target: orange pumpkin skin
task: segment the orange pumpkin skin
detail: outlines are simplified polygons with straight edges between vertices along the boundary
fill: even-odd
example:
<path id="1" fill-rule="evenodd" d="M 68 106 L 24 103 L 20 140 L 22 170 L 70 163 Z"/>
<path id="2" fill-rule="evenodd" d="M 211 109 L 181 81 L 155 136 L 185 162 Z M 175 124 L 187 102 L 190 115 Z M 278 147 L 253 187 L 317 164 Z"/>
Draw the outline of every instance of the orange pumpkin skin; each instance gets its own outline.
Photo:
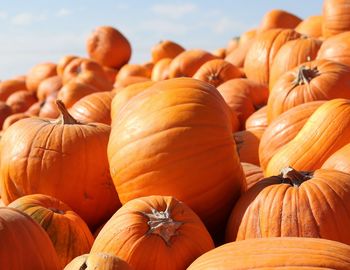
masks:
<path id="1" fill-rule="evenodd" d="M 29 118 L 32 116 L 26 113 L 14 113 L 5 118 L 5 119 L 2 126 L 2 130 L 4 131 L 8 128 L 13 124 L 22 119 Z"/>
<path id="2" fill-rule="evenodd" d="M 302 37 L 302 38 L 290 41 L 289 41 L 282 46 L 276 55 L 273 61 L 270 72 L 269 87 L 270 91 L 272 89 L 276 82 L 283 74 L 305 62 L 309 62 L 315 59 L 317 55 L 319 49 L 322 43 L 321 41 L 314 38 Z"/>
<path id="3" fill-rule="evenodd" d="M 22 270 L 27 269 L 46 270 L 48 269 L 57 270 L 61 269 L 58 260 L 56 252 L 49 238 L 44 230 L 32 219 L 18 210 L 7 207 L 0 207 L 0 269 Z"/>
<path id="4" fill-rule="evenodd" d="M 12 114 L 12 110 L 10 106 L 9 106 L 4 102 L 0 101 L 0 130 L 4 129 L 3 128 L 3 124 L 6 119 L 7 118 Z"/>
<path id="5" fill-rule="evenodd" d="M 321 168 L 324 169 L 335 170 L 343 172 L 350 174 L 350 161 L 349 157 L 350 149 L 350 144 L 347 144 L 341 148 L 329 157 L 324 163 Z"/>
<path id="6" fill-rule="evenodd" d="M 62 76 L 64 72 L 64 70 L 69 63 L 73 60 L 79 58 L 79 57 L 72 55 L 68 55 L 63 57 L 59 60 L 59 61 L 57 65 L 57 75 Z"/>
<path id="7" fill-rule="evenodd" d="M 40 112 L 41 108 L 41 106 L 45 103 L 42 101 L 37 101 L 37 102 L 31 105 L 24 113 L 32 116 L 38 116 Z"/>
<path id="8" fill-rule="evenodd" d="M 141 65 L 135 64 L 126 64 L 120 69 L 116 77 L 116 80 L 117 82 L 122 80 L 130 76 L 137 76 L 149 78 L 151 77 L 151 75 L 150 70 L 145 67 Z"/>
<path id="9" fill-rule="evenodd" d="M 245 176 L 246 182 L 246 189 L 248 190 L 258 182 L 264 179 L 263 170 L 258 166 L 250 163 L 242 162 L 241 163 Z"/>
<path id="10" fill-rule="evenodd" d="M 283 167 L 291 166 L 298 170 L 315 170 L 321 167 L 326 160 L 330 156 L 342 147 L 350 142 L 350 120 L 347 116 L 350 112 L 350 100 L 344 99 L 333 99 L 320 106 L 311 116 L 293 140 L 281 147 L 274 155 L 269 162 L 264 175 L 269 176 L 278 174 Z"/>
<path id="11" fill-rule="evenodd" d="M 220 59 L 224 59 L 226 56 L 226 49 L 224 48 L 219 48 L 217 49 L 213 51 L 212 50 L 212 54 Z"/>
<path id="12" fill-rule="evenodd" d="M 111 254 L 105 253 L 97 253 L 95 254 L 85 254 L 77 257 L 66 266 L 63 270 L 79 270 L 83 269 L 90 270 L 132 270 L 130 266 L 123 260 Z"/>
<path id="13" fill-rule="evenodd" d="M 109 125 L 111 124 L 111 104 L 113 96 L 112 92 L 99 92 L 90 94 L 82 98 L 78 101 L 71 107 L 69 111 L 73 117 L 82 122 L 94 122 L 103 123 Z"/>
<path id="14" fill-rule="evenodd" d="M 153 71 L 152 69 L 151 79 L 154 81 L 158 81 L 168 79 L 168 75 L 170 64 L 172 60 L 171 58 L 164 58 L 160 60 L 154 65 Z"/>
<path id="15" fill-rule="evenodd" d="M 92 33 L 88 39 L 86 45 L 86 49 L 90 57 L 102 65 L 105 66 L 118 69 L 128 62 L 131 56 L 131 46 L 129 42 L 125 36 L 115 28 L 108 26 L 102 26 L 96 28 Z"/>
<path id="16" fill-rule="evenodd" d="M 118 73 L 118 70 L 116 69 L 111 68 L 103 66 L 104 67 L 102 67 L 104 71 L 106 76 L 105 76 L 108 81 L 113 85 L 115 83 L 115 79 Z"/>
<path id="17" fill-rule="evenodd" d="M 259 31 L 265 31 L 270 29 L 279 28 L 287 28 L 294 29 L 302 20 L 298 17 L 288 12 L 287 11 L 274 9 L 266 13 L 263 18 L 261 22 L 259 27 Z"/>
<path id="18" fill-rule="evenodd" d="M 215 59 L 217 58 L 210 53 L 199 49 L 194 49 L 192 50 L 188 50 L 181 53 L 176 57 L 172 61 L 169 67 L 169 78 L 184 77 L 192 77 L 201 66 L 208 61 Z"/>
<path id="19" fill-rule="evenodd" d="M 107 79 L 106 75 L 101 65 L 94 61 L 90 59 L 82 58 L 75 58 L 67 64 L 62 75 L 62 81 L 64 85 L 67 83 L 72 79 L 73 79 L 77 77 L 81 74 L 87 72 L 93 72 L 95 76 L 102 77 L 100 78 Z"/>
<path id="20" fill-rule="evenodd" d="M 54 119 L 58 117 L 59 117 L 60 113 L 58 109 L 56 104 L 57 94 L 53 94 L 49 96 L 48 96 L 45 101 L 43 105 L 42 105 L 39 113 L 39 117 L 44 118 L 49 118 Z"/>
<path id="21" fill-rule="evenodd" d="M 53 76 L 57 75 L 56 66 L 56 64 L 52 63 L 43 63 L 35 66 L 28 71 L 26 78 L 26 87 L 31 93 L 35 93 L 41 82 L 46 79 Z"/>
<path id="22" fill-rule="evenodd" d="M 268 163 L 274 154 L 283 146 L 292 140 L 299 132 L 310 117 L 320 106 L 327 101 L 313 101 L 298 105 L 283 113 L 274 119 L 267 127 L 264 133 L 261 138 L 259 148 L 259 152 L 260 166 L 264 169 L 266 169 Z"/>
<path id="23" fill-rule="evenodd" d="M 252 239 L 234 242 L 223 245 L 199 257 L 187 270 L 205 270 L 209 269 L 222 270 L 248 270 L 253 269 L 257 270 L 276 269 L 294 270 L 301 269 L 316 269 L 320 270 L 337 269 L 349 269 L 350 265 L 348 258 L 350 254 L 350 250 L 349 246 L 338 242 L 322 239 L 289 237 L 281 238 L 274 238 Z"/>
<path id="24" fill-rule="evenodd" d="M 349 211 L 350 203 L 347 199 L 350 194 L 350 175 L 345 173 L 333 170 L 324 170 L 320 169 L 313 172 L 300 173 L 290 167 L 282 170 L 281 174 L 263 179 L 256 184 L 241 196 L 234 208 L 227 225 L 226 232 L 226 239 L 228 242 L 253 238 L 276 237 L 304 237 L 321 238 L 333 240 L 348 244 L 350 243 L 350 231 L 342 229 L 350 225 Z M 334 213 L 334 209 L 337 209 L 337 214 Z M 327 200 L 327 204 L 323 203 Z"/>
<path id="25" fill-rule="evenodd" d="M 236 132 L 233 134 L 235 142 L 237 146 L 237 151 L 241 162 L 246 162 L 251 163 L 257 165 L 259 165 L 259 147 L 260 139 L 263 133 L 264 133 L 264 129 L 259 130 L 249 131 L 245 130 Z"/>
<path id="26" fill-rule="evenodd" d="M 127 102 L 118 112 L 112 108 L 112 115 L 116 112 L 116 118 L 112 117 L 112 129 L 108 149 L 108 154 L 111 173 L 122 204 L 137 197 L 158 194 L 163 195 L 170 194 L 189 205 L 199 215 L 210 230 L 218 229 L 227 216 L 227 212 L 239 194 L 243 181 L 243 174 L 236 151 L 236 147 L 232 135 L 230 112 L 218 91 L 212 85 L 190 78 L 180 78 L 157 82 Z M 213 208 L 206 203 L 209 199 L 215 201 L 217 207 Z M 117 93 L 112 103 L 119 98 Z M 205 154 L 210 150 L 210 158 Z M 209 136 L 200 136 L 205 132 Z M 205 196 L 198 196 L 205 191 Z"/>
<path id="27" fill-rule="evenodd" d="M 41 82 L 39 86 L 36 94 L 39 101 L 43 101 L 44 100 L 51 94 L 57 92 L 61 89 L 62 85 L 62 78 L 59 76 L 53 76 L 49 78 L 48 78 Z"/>
<path id="28" fill-rule="evenodd" d="M 257 34 L 257 30 L 256 29 L 252 29 L 245 32 L 240 36 L 239 43 L 239 47 L 246 46 L 250 44 L 253 41 Z"/>
<path id="29" fill-rule="evenodd" d="M 338 34 L 343 32 L 350 31 L 350 21 L 349 2 L 346 0 L 323 0 L 323 10 L 322 14 L 323 18 L 322 31 L 322 35 L 327 38 Z"/>
<path id="30" fill-rule="evenodd" d="M 14 93 L 9 96 L 6 102 L 7 105 L 11 107 L 13 113 L 18 113 L 25 112 L 32 105 L 37 102 L 36 98 L 33 94 L 26 90 L 22 90 Z"/>
<path id="31" fill-rule="evenodd" d="M 298 24 L 298 25 L 295 29 L 295 31 L 299 32 L 300 34 L 315 38 L 318 38 L 322 36 L 322 27 L 323 19 L 322 15 L 318 15 L 320 16 L 312 16 L 308 17 Z"/>
<path id="32" fill-rule="evenodd" d="M 231 38 L 228 43 L 226 47 L 226 53 L 228 54 L 230 53 L 239 47 L 240 37 L 233 37 L 235 38 Z"/>
<path id="33" fill-rule="evenodd" d="M 146 82 L 150 81 L 150 79 L 146 77 L 136 76 L 130 76 L 116 82 L 114 85 L 114 89 L 115 89 L 119 90 L 132 85 L 135 84 L 139 83 Z"/>
<path id="34" fill-rule="evenodd" d="M 173 59 L 181 53 L 185 51 L 185 49 L 180 45 L 175 42 L 168 40 L 163 40 L 165 41 L 161 41 L 152 47 L 151 52 L 152 59 L 153 63 L 156 63 L 162 59 L 167 58 Z"/>
<path id="35" fill-rule="evenodd" d="M 95 241 L 90 253 L 103 252 L 112 254 L 126 261 L 133 269 L 175 269 L 186 269 L 197 257 L 214 248 L 213 240 L 202 222 L 199 218 L 188 206 L 172 197 L 162 196 L 151 196 L 138 198 L 130 201 L 121 207 L 112 217 L 101 230 Z"/>
<path id="36" fill-rule="evenodd" d="M 249 131 L 259 130 L 263 129 L 265 130 L 266 129 L 268 125 L 267 120 L 267 106 L 263 106 L 248 117 L 245 123 L 245 129 Z"/>
<path id="37" fill-rule="evenodd" d="M 57 253 L 60 263 L 62 269 L 73 259 L 78 256 L 90 251 L 94 239 L 89 229 L 84 221 L 64 203 L 50 196 L 39 194 L 35 194 L 22 197 L 9 204 L 9 207 L 17 209 L 31 217 L 34 220 L 46 231 L 52 242 Z"/>
<path id="38" fill-rule="evenodd" d="M 344 32 L 326 39 L 323 43 L 319 50 L 317 57 L 317 59 L 326 59 L 334 61 L 350 66 L 350 32 Z"/>
<path id="39" fill-rule="evenodd" d="M 262 84 L 269 84 L 270 69 L 275 57 L 279 50 L 286 42 L 300 38 L 300 34 L 291 29 L 272 29 L 263 32 L 258 35 L 255 39 L 253 43 L 250 47 L 245 58 L 244 66 L 244 70 L 247 78 Z"/>
<path id="40" fill-rule="evenodd" d="M 238 116 L 240 129 L 244 129 L 246 119 L 252 114 L 260 107 L 266 104 L 268 97 L 268 90 L 267 86 L 260 84 L 254 82 L 248 79 L 232 79 L 222 84 L 217 88 L 220 93 L 229 107 L 232 113 Z"/>
<path id="41" fill-rule="evenodd" d="M 28 118 L 17 122 L 7 129 L 1 140 L 2 144 L 0 172 L 1 176 L 1 196 L 3 200 L 7 204 L 25 195 L 40 193 L 52 196 L 66 203 L 92 228 L 107 219 L 119 206 L 118 197 L 109 173 L 107 154 L 107 146 L 110 130 L 109 126 L 99 123 L 85 124 L 79 123 L 68 114 L 61 102 L 60 107 L 62 112 L 61 119 L 51 121 L 39 118 Z"/>
<path id="42" fill-rule="evenodd" d="M 277 116 L 290 109 L 300 104 L 318 100 L 329 100 L 337 98 L 350 98 L 350 67 L 328 60 L 315 60 L 315 61 L 304 63 L 288 72 L 282 75 L 275 85 L 270 94 L 267 106 L 269 123 L 271 123 Z"/>
<path id="43" fill-rule="evenodd" d="M 0 82 L 0 101 L 6 101 L 9 96 L 15 92 L 22 90 L 26 90 L 26 86 L 25 81 L 12 79 L 11 80 L 7 80 L 3 81 Z"/>
<path id="44" fill-rule="evenodd" d="M 224 60 L 220 59 L 215 59 L 207 62 L 202 65 L 197 71 L 192 78 L 204 81 L 209 83 L 216 87 L 228 80 L 242 77 L 242 75 L 239 69 L 230 63 Z"/>

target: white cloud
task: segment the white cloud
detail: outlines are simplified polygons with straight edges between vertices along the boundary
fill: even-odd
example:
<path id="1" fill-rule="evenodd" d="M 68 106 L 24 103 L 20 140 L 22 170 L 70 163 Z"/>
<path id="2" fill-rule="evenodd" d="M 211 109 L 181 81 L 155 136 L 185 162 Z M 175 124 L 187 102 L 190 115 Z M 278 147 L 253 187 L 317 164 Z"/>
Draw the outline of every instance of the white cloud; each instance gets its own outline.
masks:
<path id="1" fill-rule="evenodd" d="M 193 4 L 189 3 L 187 4 L 178 5 L 176 4 L 157 4 L 151 7 L 152 12 L 156 13 L 156 14 L 170 18 L 176 19 L 193 12 L 197 9 L 197 6 Z"/>
<path id="2" fill-rule="evenodd" d="M 0 20 L 4 20 L 8 18 L 8 14 L 6 12 L 0 11 Z"/>
<path id="3" fill-rule="evenodd" d="M 35 15 L 31 13 L 25 12 L 24 13 L 20 13 L 16 15 L 11 18 L 11 23 L 15 25 L 28 25 L 34 22 L 43 21 L 47 19 L 47 16 L 44 14 Z"/>
<path id="4" fill-rule="evenodd" d="M 72 11 L 65 8 L 61 8 L 56 14 L 57 17 L 64 17 L 69 15 L 72 14 Z"/>

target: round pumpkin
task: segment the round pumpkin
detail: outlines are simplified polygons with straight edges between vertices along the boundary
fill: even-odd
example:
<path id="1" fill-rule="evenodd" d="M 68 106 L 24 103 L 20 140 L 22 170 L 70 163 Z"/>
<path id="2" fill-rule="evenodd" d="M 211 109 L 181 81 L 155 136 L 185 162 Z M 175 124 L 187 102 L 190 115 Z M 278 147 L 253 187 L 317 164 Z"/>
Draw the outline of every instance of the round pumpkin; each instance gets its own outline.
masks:
<path id="1" fill-rule="evenodd" d="M 40 193 L 52 196 L 68 204 L 92 228 L 106 220 L 119 207 L 118 197 L 109 172 L 107 156 L 107 147 L 110 131 L 110 127 L 101 123 L 84 124 L 77 122 L 67 111 L 62 102 L 56 101 L 61 113 L 61 118 L 52 121 L 39 118 L 28 118 L 17 122 L 5 131 L 1 140 L 0 166 L 1 184 L 1 196 L 3 200 L 7 204 L 25 195 Z"/>
<path id="2" fill-rule="evenodd" d="M 350 226 L 350 201 L 346 199 L 350 196 L 350 175 L 345 173 L 333 170 L 325 170 L 319 169 L 313 172 L 300 172 L 290 167 L 281 170 L 281 174 L 275 175 L 261 180 L 242 195 L 235 206 L 228 222 L 226 230 L 226 238 L 227 242 L 238 241 L 253 238 L 276 237 L 304 237 L 321 238 L 338 241 L 346 244 L 350 244 L 350 232 L 344 229 Z"/>
<path id="3" fill-rule="evenodd" d="M 37 100 L 35 96 L 30 92 L 26 90 L 20 90 L 22 91 L 17 91 L 10 95 L 7 100 L 6 103 L 9 107 L 10 106 L 13 113 L 20 113 L 24 112 L 30 108 L 30 106 L 37 102 Z"/>
<path id="4" fill-rule="evenodd" d="M 259 27 L 259 31 L 265 31 L 270 29 L 281 28 L 286 28 L 293 29 L 302 21 L 300 18 L 293 14 L 289 12 L 283 10 L 275 9 L 274 9 L 269 11 L 264 15 Z"/>
<path id="5" fill-rule="evenodd" d="M 68 55 L 63 57 L 59 60 L 59 61 L 57 65 L 57 74 L 60 76 L 62 76 L 64 72 L 64 70 L 69 63 L 73 60 L 77 58 L 79 58 L 79 57 L 72 55 Z"/>
<path id="6" fill-rule="evenodd" d="M 322 32 L 323 16 L 321 15 L 317 15 L 319 16 L 310 16 L 308 17 L 298 24 L 298 25 L 295 29 L 295 31 L 299 32 L 300 34 L 315 38 L 318 38 L 322 36 Z"/>
<path id="7" fill-rule="evenodd" d="M 4 129 L 3 128 L 3 124 L 6 118 L 7 118 L 13 113 L 11 107 L 4 102 L 0 101 L 0 130 Z"/>
<path id="8" fill-rule="evenodd" d="M 57 68 L 56 64 L 52 63 L 43 63 L 41 64 L 35 65 L 35 66 L 31 68 L 27 74 L 26 79 L 26 87 L 31 93 L 35 93 L 41 82 L 46 79 L 53 76 L 57 75 L 56 66 Z"/>
<path id="9" fill-rule="evenodd" d="M 197 257 L 214 248 L 213 240 L 202 222 L 199 218 L 188 206 L 172 197 L 166 196 L 152 196 L 138 198 L 130 201 L 121 207 L 104 226 L 96 238 L 90 253 L 104 252 L 112 254 L 126 261 L 133 269 L 142 269 L 146 270 L 151 269 L 186 269 Z"/>
<path id="10" fill-rule="evenodd" d="M 279 29 L 275 29 L 267 30 L 261 33 L 255 38 L 246 55 L 244 65 L 244 70 L 247 78 L 262 84 L 269 84 L 270 70 L 275 57 L 279 50 L 286 42 L 300 38 L 300 34 L 291 29 Z"/>
<path id="11" fill-rule="evenodd" d="M 62 78 L 59 76 L 53 76 L 49 78 L 48 78 L 41 82 L 38 88 L 36 95 L 39 101 L 42 101 L 46 99 L 46 97 L 55 92 L 57 92 L 61 89 L 62 85 Z"/>
<path id="12" fill-rule="evenodd" d="M 10 79 L 12 80 L 5 80 L 0 82 L 0 101 L 6 101 L 9 96 L 15 92 L 22 90 L 26 90 L 26 86 L 25 81 L 14 79 Z"/>
<path id="13" fill-rule="evenodd" d="M 126 64 L 120 69 L 116 77 L 116 80 L 117 82 L 122 80 L 130 76 L 137 76 L 149 78 L 151 77 L 151 73 L 150 70 L 145 67 L 141 65 L 135 64 Z"/>
<path id="14" fill-rule="evenodd" d="M 130 266 L 123 260 L 111 254 L 105 253 L 97 253 L 93 254 L 85 254 L 77 257 L 66 266 L 63 270 L 132 270 Z"/>
<path id="15" fill-rule="evenodd" d="M 350 21 L 349 2 L 346 0 L 324 0 L 323 3 L 322 15 L 323 17 L 322 31 L 322 35 L 327 38 L 343 32 L 350 31 Z"/>
<path id="16" fill-rule="evenodd" d="M 232 128 L 230 112 L 219 92 L 210 84 L 190 78 L 179 78 L 157 82 L 147 88 L 142 88 L 142 92 L 130 99 L 126 104 L 122 102 L 122 109 L 115 112 L 116 116 L 112 118 L 112 129 L 108 146 L 108 153 L 110 169 L 117 191 L 122 203 L 138 197 L 152 195 L 171 195 L 184 202 L 199 215 L 211 231 L 219 231 L 237 197 L 244 182 L 243 174 L 236 151 L 236 147 L 232 135 Z M 215 201 L 215 207 L 209 206 L 208 201 Z M 118 93 L 112 103 L 116 103 L 119 98 Z"/>
<path id="17" fill-rule="evenodd" d="M 154 81 L 158 81 L 168 79 L 168 75 L 170 64 L 172 60 L 171 58 L 164 58 L 160 60 L 154 65 L 153 71 L 152 69 L 151 79 Z"/>
<path id="18" fill-rule="evenodd" d="M 199 49 L 195 49 L 191 50 L 188 50 L 181 53 L 173 59 L 169 67 L 169 75 L 168 73 L 169 78 L 184 77 L 192 77 L 201 66 L 208 61 L 215 59 L 217 58 L 210 53 Z"/>
<path id="19" fill-rule="evenodd" d="M 322 239 L 285 237 L 287 238 L 275 238 L 253 239 L 229 243 L 221 246 L 199 257 L 187 270 L 206 270 L 210 269 L 221 270 L 248 270 L 252 269 L 256 270 L 279 269 L 289 270 L 306 269 L 322 270 L 335 269 L 350 269 L 350 263 L 349 259 L 350 253 L 350 246 L 338 242 Z"/>
<path id="20" fill-rule="evenodd" d="M 55 93 L 48 96 L 42 105 L 39 113 L 39 117 L 44 118 L 49 118 L 54 119 L 58 117 L 59 117 L 60 113 L 58 109 L 56 104 L 57 94 Z"/>
<path id="21" fill-rule="evenodd" d="M 267 106 L 263 106 L 252 114 L 246 119 L 245 125 L 245 129 L 250 131 L 255 130 L 257 130 L 266 129 L 268 125 L 267 120 Z"/>
<path id="22" fill-rule="evenodd" d="M 168 40 L 163 40 L 158 43 L 152 47 L 151 51 L 152 59 L 153 63 L 156 63 L 162 59 L 167 58 L 173 59 L 174 58 L 185 50 L 183 47 L 175 42 Z"/>
<path id="23" fill-rule="evenodd" d="M 195 79 L 201 80 L 209 83 L 216 87 L 228 80 L 243 77 L 240 71 L 237 67 L 226 61 L 221 59 L 215 59 L 207 62 L 202 65 L 196 72 L 193 77 Z"/>
<path id="24" fill-rule="evenodd" d="M 0 207 L 0 269 L 23 270 L 27 269 L 44 270 L 50 269 L 55 270 L 61 269 L 59 263 L 55 250 L 46 232 L 31 218 L 18 210 L 7 207 Z"/>
<path id="25" fill-rule="evenodd" d="M 263 171 L 262 171 L 261 167 L 258 166 L 250 163 L 242 162 L 241 163 L 245 176 L 246 182 L 246 189 L 248 190 L 258 182 L 264 179 Z"/>
<path id="26" fill-rule="evenodd" d="M 41 108 L 44 103 L 44 101 L 37 101 L 37 102 L 31 105 L 24 113 L 25 113 L 32 116 L 38 116 L 40 112 Z"/>
<path id="27" fill-rule="evenodd" d="M 44 229 L 50 238 L 57 253 L 60 264 L 62 269 L 73 259 L 78 256 L 86 253 L 90 251 L 94 239 L 89 229 L 84 221 L 64 203 L 50 196 L 39 194 L 34 194 L 21 197 L 9 204 L 9 207 L 17 209 L 31 217 L 34 220 Z"/>
<path id="28" fill-rule="evenodd" d="M 110 67 L 118 69 L 128 62 L 131 56 L 131 46 L 129 42 L 125 36 L 121 32 L 114 28 L 109 26 L 102 26 L 95 28 L 89 37 L 86 44 L 86 50 L 90 57 L 99 63 L 104 66 Z"/>
<path id="29" fill-rule="evenodd" d="M 245 130 L 236 132 L 233 134 L 235 142 L 237 146 L 237 152 L 239 156 L 240 161 L 242 162 L 246 162 L 258 165 L 260 164 L 259 159 L 259 147 L 260 139 L 265 129 L 250 131 Z"/>

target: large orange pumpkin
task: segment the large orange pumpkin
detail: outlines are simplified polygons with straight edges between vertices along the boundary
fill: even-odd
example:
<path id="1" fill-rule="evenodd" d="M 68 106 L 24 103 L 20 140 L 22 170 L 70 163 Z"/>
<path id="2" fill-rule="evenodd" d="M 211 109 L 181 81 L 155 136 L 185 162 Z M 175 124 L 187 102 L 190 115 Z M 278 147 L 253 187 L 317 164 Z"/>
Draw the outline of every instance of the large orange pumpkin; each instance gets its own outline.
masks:
<path id="1" fill-rule="evenodd" d="M 270 29 L 279 28 L 288 28 L 293 29 L 302 21 L 300 18 L 293 14 L 289 12 L 282 10 L 274 9 L 269 11 L 264 15 L 259 27 L 259 31 L 265 31 Z"/>
<path id="2" fill-rule="evenodd" d="M 41 82 L 46 79 L 53 76 L 57 75 L 56 66 L 56 64 L 52 63 L 40 63 L 42 64 L 38 64 L 31 68 L 27 74 L 26 79 L 26 87 L 31 93 L 35 93 Z"/>
<path id="3" fill-rule="evenodd" d="M 25 81 L 12 79 L 10 80 L 5 80 L 0 82 L 0 101 L 6 101 L 8 97 L 12 94 L 17 91 L 24 90 L 26 90 L 26 86 Z"/>
<path id="4" fill-rule="evenodd" d="M 338 241 L 346 244 L 350 244 L 350 231 L 345 229 L 350 226 L 350 201 L 347 199 L 350 195 L 350 175 L 346 173 L 333 170 L 324 170 L 320 169 L 313 172 L 300 172 L 289 167 L 281 169 L 281 174 L 266 178 L 260 181 L 243 194 L 238 201 L 233 210 L 226 228 L 226 239 L 228 242 L 253 238 L 276 237 L 304 237 L 323 238 Z"/>
<path id="5" fill-rule="evenodd" d="M 323 10 L 322 14 L 323 18 L 322 31 L 322 35 L 327 38 L 343 32 L 350 31 L 350 17 L 349 4 L 348 0 L 323 0 Z"/>
<path id="6" fill-rule="evenodd" d="M 57 102 L 61 112 L 61 118 L 53 121 L 39 118 L 28 118 L 17 122 L 5 131 L 1 140 L 0 170 L 1 178 L 1 196 L 3 200 L 7 204 L 25 195 L 40 193 L 53 196 L 67 204 L 92 227 L 101 223 L 115 211 L 119 205 L 118 197 L 109 173 L 107 154 L 107 145 L 110 132 L 109 126 L 100 123 L 84 124 L 77 122 L 66 110 L 62 102 Z"/>
<path id="7" fill-rule="evenodd" d="M 151 50 L 152 58 L 153 63 L 156 63 L 162 59 L 167 58 L 173 59 L 174 58 L 185 50 L 183 47 L 175 42 L 168 40 L 163 40 L 153 46 Z"/>
<path id="8" fill-rule="evenodd" d="M 214 248 L 213 240 L 202 222 L 199 218 L 188 206 L 172 197 L 160 196 L 152 196 L 133 199 L 121 207 L 104 226 L 96 238 L 90 253 L 104 252 L 112 254 L 119 257 L 129 263 L 132 268 L 148 270 L 153 269 L 165 269 L 169 270 L 186 269 L 197 257 Z"/>
<path id="9" fill-rule="evenodd" d="M 350 253 L 350 246 L 338 242 L 322 239 L 285 237 L 287 238 L 275 238 L 253 239 L 229 243 L 219 247 L 199 257 L 187 270 L 206 270 L 210 269 L 221 270 L 259 270 L 276 269 L 293 270 L 302 269 L 327 270 L 332 269 L 345 270 L 350 268 L 350 263 L 349 259 Z"/>
<path id="10" fill-rule="evenodd" d="M 271 29 L 258 34 L 253 43 L 250 47 L 245 58 L 244 66 L 244 70 L 247 78 L 255 81 L 262 84 L 269 84 L 270 70 L 275 57 L 279 50 L 286 42 L 300 38 L 300 34 L 291 29 Z"/>
<path id="11" fill-rule="evenodd" d="M 318 38 L 322 36 L 322 27 L 323 19 L 322 15 L 317 15 L 319 16 L 312 16 L 308 17 L 298 24 L 298 26 L 294 30 L 304 35 L 311 37 Z"/>
<path id="12" fill-rule="evenodd" d="M 102 26 L 96 28 L 91 34 L 88 39 L 86 45 L 86 49 L 90 57 L 99 63 L 104 66 L 110 67 L 118 69 L 128 62 L 131 56 L 131 46 L 129 42 L 125 36 L 121 32 L 114 28 L 109 26 Z"/>
<path id="13" fill-rule="evenodd" d="M 282 75 L 271 90 L 267 106 L 269 123 L 271 123 L 277 116 L 290 109 L 298 105 L 308 102 L 319 100 L 330 100 L 336 98 L 350 98 L 350 67 L 328 60 L 315 60 L 315 61 L 304 63 Z"/>
<path id="14" fill-rule="evenodd" d="M 56 270 L 61 269 L 58 260 L 55 250 L 46 232 L 32 219 L 18 210 L 7 207 L 0 207 L 0 269 L 17 270 L 33 269 L 38 270 Z"/>
<path id="15" fill-rule="evenodd" d="M 244 178 L 233 138 L 230 112 L 219 92 L 210 84 L 189 78 L 179 78 L 157 82 L 129 100 L 126 104 L 122 103 L 122 107 L 112 119 L 112 129 L 108 147 L 108 154 L 111 173 L 122 203 L 141 196 L 156 195 L 171 195 L 183 201 L 193 209 L 202 219 L 211 231 L 220 229 L 236 199 L 239 195 Z M 208 201 L 215 202 L 215 207 L 211 206 Z M 119 98 L 118 93 L 114 98 L 113 103 Z"/>
<path id="16" fill-rule="evenodd" d="M 350 112 L 350 100 L 344 99 L 333 99 L 320 106 L 311 116 L 293 140 L 292 140 L 279 149 L 270 160 L 264 174 L 269 176 L 278 174 L 283 167 L 291 166 L 298 170 L 315 170 L 321 167 L 328 157 L 345 145 L 350 143 L 350 119 L 348 116 Z"/>
<path id="17" fill-rule="evenodd" d="M 105 253 L 94 253 L 92 254 L 87 254 L 77 257 L 66 266 L 63 270 L 96 270 L 132 270 L 130 266 L 123 260 L 111 254 Z"/>
<path id="18" fill-rule="evenodd" d="M 94 239 L 89 229 L 84 221 L 64 203 L 50 196 L 39 194 L 35 194 L 22 197 L 9 204 L 9 207 L 17 209 L 31 217 L 34 220 L 44 229 L 50 238 L 57 253 L 62 270 L 73 258 L 86 253 L 90 251 Z"/>

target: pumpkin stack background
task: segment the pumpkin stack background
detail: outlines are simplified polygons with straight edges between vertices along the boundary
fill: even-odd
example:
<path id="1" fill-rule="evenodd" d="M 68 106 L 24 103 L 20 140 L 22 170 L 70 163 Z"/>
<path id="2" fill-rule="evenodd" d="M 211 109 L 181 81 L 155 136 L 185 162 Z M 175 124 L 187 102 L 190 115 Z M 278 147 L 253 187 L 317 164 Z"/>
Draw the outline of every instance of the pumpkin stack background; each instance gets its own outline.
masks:
<path id="1" fill-rule="evenodd" d="M 0 269 L 97 269 L 104 270 L 127 269 L 192 269 L 350 269 L 350 80 L 350 0 L 323 0 L 322 14 L 310 14 L 305 19 L 286 10 L 274 9 L 263 15 L 259 25 L 242 33 L 239 37 L 222 41 L 226 45 L 211 52 L 203 48 L 188 48 L 166 37 L 149 50 L 149 62 L 131 63 L 133 43 L 115 26 L 99 26 L 86 38 L 86 55 L 66 54 L 54 62 L 37 63 L 26 74 L 2 80 L 0 86 Z"/>

